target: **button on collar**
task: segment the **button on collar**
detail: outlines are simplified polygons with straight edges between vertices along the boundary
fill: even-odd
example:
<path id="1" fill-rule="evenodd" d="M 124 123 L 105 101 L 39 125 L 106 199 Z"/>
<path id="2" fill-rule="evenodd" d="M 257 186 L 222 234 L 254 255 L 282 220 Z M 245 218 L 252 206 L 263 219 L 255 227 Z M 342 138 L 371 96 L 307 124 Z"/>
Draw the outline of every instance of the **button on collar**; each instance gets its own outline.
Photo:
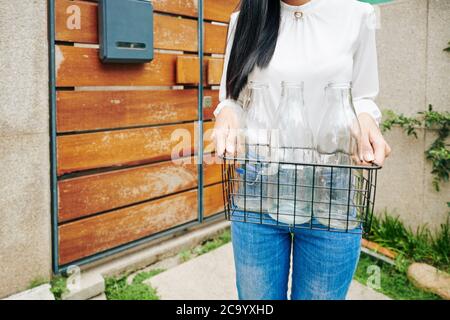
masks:
<path id="1" fill-rule="evenodd" d="M 301 11 L 295 11 L 294 14 L 295 18 L 300 19 L 303 17 L 303 12 Z"/>

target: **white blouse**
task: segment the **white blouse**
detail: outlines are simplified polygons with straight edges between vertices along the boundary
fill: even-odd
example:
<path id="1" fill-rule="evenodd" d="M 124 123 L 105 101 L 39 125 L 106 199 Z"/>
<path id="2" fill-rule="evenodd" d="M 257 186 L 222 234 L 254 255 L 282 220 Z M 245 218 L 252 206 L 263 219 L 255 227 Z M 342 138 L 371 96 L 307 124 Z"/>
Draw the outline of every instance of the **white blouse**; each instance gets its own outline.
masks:
<path id="1" fill-rule="evenodd" d="M 281 81 L 304 82 L 304 98 L 310 125 L 313 131 L 317 132 L 323 112 L 324 87 L 330 82 L 353 82 L 353 98 L 356 114 L 367 112 L 379 123 L 381 119 L 381 113 L 374 100 L 379 90 L 375 33 L 376 18 L 374 8 L 369 4 L 353 0 L 311 0 L 304 5 L 296 6 L 289 5 L 280 0 L 281 8 L 281 20 L 278 38 L 275 51 L 272 59 L 267 68 L 261 69 L 257 67 L 250 73 L 248 80 L 268 82 L 269 86 L 270 103 L 277 109 L 281 93 Z M 225 55 L 223 72 L 220 85 L 219 98 L 220 102 L 214 112 L 216 118 L 223 106 L 242 107 L 242 103 L 247 87 L 242 90 L 238 100 L 228 99 L 226 91 L 226 75 L 239 11 L 231 15 L 228 33 L 228 40 Z"/>

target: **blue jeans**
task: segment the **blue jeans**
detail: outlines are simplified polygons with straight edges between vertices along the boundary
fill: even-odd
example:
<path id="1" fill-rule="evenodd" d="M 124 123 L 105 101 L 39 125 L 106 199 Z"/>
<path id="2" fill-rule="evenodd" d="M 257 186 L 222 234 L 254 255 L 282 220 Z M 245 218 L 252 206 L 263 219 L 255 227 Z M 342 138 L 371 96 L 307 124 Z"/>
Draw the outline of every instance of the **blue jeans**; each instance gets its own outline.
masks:
<path id="1" fill-rule="evenodd" d="M 287 300 L 288 280 L 292 250 L 292 283 L 290 300 L 340 300 L 345 299 L 359 259 L 361 235 L 356 233 L 347 233 L 318 230 L 292 228 L 288 225 L 281 223 L 277 226 L 272 218 L 274 225 L 248 223 L 232 220 L 231 227 L 236 273 L 236 283 L 240 300 Z M 258 221 L 259 214 L 246 213 L 251 216 L 255 215 L 254 222 Z M 271 219 L 269 215 L 264 214 L 265 223 Z"/>

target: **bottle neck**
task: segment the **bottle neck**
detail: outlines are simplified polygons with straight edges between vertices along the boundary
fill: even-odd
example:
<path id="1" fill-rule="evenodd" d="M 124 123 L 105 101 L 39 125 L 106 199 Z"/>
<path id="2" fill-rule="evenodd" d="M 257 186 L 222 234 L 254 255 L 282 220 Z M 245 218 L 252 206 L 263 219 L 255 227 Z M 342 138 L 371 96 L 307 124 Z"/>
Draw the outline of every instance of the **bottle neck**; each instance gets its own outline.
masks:
<path id="1" fill-rule="evenodd" d="M 303 91 L 302 87 L 294 87 L 291 86 L 287 87 L 283 87 L 282 90 L 282 97 L 284 97 L 298 99 L 300 99 L 296 101 L 303 101 Z"/>
<path id="2" fill-rule="evenodd" d="M 267 129 L 271 127 L 274 116 L 274 111 L 270 104 L 268 97 L 268 87 L 265 83 L 257 86 L 255 85 L 250 86 L 246 102 L 244 105 L 244 109 L 246 113 L 246 128 L 255 127 Z"/>
<path id="3" fill-rule="evenodd" d="M 346 86 L 328 86 L 325 90 L 325 98 L 328 105 L 328 106 L 333 107 L 344 108 L 351 107 L 352 109 L 352 91 L 350 87 Z"/>
<path id="4" fill-rule="evenodd" d="M 264 90 L 268 89 L 268 84 L 266 82 L 258 81 L 250 81 L 249 84 L 249 89 L 252 90 L 257 90 L 259 89 Z"/>
<path id="5" fill-rule="evenodd" d="M 246 97 L 244 105 L 244 109 L 248 110 L 248 109 L 252 107 L 252 105 L 264 103 L 265 98 L 266 99 L 268 87 L 268 84 L 264 82 L 254 81 L 250 81 L 248 89 L 247 97 Z"/>
<path id="6" fill-rule="evenodd" d="M 301 84 L 297 84 L 284 83 L 282 84 L 281 101 L 281 105 L 285 105 L 288 103 L 295 103 L 300 108 L 304 107 L 303 89 L 303 85 Z"/>
<path id="7" fill-rule="evenodd" d="M 246 108 L 247 110 L 251 108 L 257 107 L 259 108 L 263 107 L 265 103 L 267 103 L 266 99 L 267 95 L 266 88 L 264 87 L 250 87 L 249 90 L 247 98 Z"/>

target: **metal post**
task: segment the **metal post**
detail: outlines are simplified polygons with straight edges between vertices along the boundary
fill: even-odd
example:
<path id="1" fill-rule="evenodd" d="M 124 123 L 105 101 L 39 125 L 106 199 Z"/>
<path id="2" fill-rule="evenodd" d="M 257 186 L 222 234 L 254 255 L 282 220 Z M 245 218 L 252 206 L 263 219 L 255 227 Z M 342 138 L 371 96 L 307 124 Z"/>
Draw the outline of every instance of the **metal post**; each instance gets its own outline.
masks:
<path id="1" fill-rule="evenodd" d="M 59 273 L 59 261 L 58 232 L 58 208 L 57 185 L 57 170 L 56 137 L 56 86 L 55 63 L 55 0 L 48 0 L 48 35 L 49 57 L 49 94 L 50 116 L 50 158 L 51 174 L 50 178 L 51 182 L 51 214 L 52 236 L 52 264 L 54 273 Z"/>
<path id="2" fill-rule="evenodd" d="M 198 220 L 201 224 L 204 218 L 203 201 L 203 189 L 204 185 L 203 172 L 203 152 L 204 148 L 203 143 L 203 99 L 204 95 L 203 90 L 203 69 L 204 53 L 203 49 L 204 37 L 204 19 L 203 15 L 204 1 L 202 0 L 198 0 L 198 48 L 199 64 L 199 69 L 198 100 L 198 150 L 197 152 L 198 170 Z"/>

